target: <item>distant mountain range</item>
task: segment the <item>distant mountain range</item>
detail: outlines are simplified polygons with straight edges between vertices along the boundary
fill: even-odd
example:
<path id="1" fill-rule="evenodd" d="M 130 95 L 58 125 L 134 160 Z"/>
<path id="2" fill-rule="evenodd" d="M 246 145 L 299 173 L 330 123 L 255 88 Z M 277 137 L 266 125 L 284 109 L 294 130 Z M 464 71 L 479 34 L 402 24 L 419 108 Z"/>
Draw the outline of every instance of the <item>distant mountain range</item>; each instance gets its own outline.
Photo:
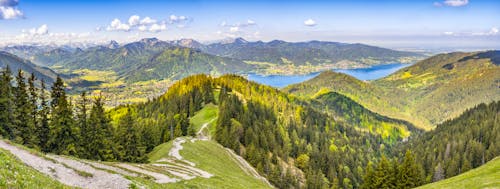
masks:
<path id="1" fill-rule="evenodd" d="M 241 38 L 237 38 L 233 42 L 227 43 L 215 43 L 200 47 L 201 50 L 214 55 L 234 58 L 242 60 L 262 62 L 268 62 L 278 64 L 287 64 L 302 65 L 335 64 L 343 61 L 347 62 L 351 62 L 352 66 L 368 66 L 381 63 L 402 62 L 404 58 L 413 57 L 422 57 L 422 55 L 415 53 L 398 51 L 372 46 L 361 44 L 353 44 L 333 42 L 315 41 L 293 43 L 279 40 L 275 40 L 268 42 L 256 41 L 258 42 L 249 42 Z"/>
<path id="2" fill-rule="evenodd" d="M 83 69 L 111 70 L 116 72 L 120 78 L 129 78 L 133 81 L 170 78 L 179 79 L 190 74 L 203 73 L 215 74 L 257 72 L 268 69 L 280 69 L 272 66 L 288 65 L 297 66 L 329 66 L 320 69 L 328 69 L 334 67 L 365 67 L 377 64 L 386 63 L 411 61 L 423 57 L 420 53 L 404 52 L 360 44 L 351 44 L 315 41 L 295 43 L 275 40 L 270 42 L 249 42 L 241 38 L 237 38 L 231 41 L 206 44 L 190 39 L 185 39 L 173 41 L 162 41 L 155 38 L 147 38 L 139 41 L 121 45 L 112 40 L 109 44 L 91 47 L 85 49 L 65 47 L 57 48 L 47 47 L 44 51 L 43 47 L 16 46 L 5 49 L 12 53 L 28 59 L 38 64 L 51 67 L 53 66 L 71 70 Z M 183 55 L 177 54 L 182 51 Z"/>

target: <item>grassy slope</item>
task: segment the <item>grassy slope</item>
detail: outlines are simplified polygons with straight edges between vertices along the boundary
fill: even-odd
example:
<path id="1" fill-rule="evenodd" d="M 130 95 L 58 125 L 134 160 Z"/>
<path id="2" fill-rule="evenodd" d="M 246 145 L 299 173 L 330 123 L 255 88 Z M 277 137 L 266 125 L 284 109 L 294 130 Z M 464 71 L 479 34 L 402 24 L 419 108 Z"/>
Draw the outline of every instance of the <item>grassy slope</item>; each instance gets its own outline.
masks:
<path id="1" fill-rule="evenodd" d="M 17 159 L 8 152 L 0 148 L 0 188 L 72 188 L 62 184 L 46 175 L 45 175 L 26 165 Z"/>
<path id="2" fill-rule="evenodd" d="M 197 141 L 192 143 L 188 142 L 182 144 L 183 148 L 180 153 L 183 158 L 187 160 L 195 163 L 197 167 L 214 175 L 213 177 L 207 179 L 198 177 L 192 180 L 183 181 L 176 183 L 165 184 L 161 185 L 148 181 L 143 181 L 142 183 L 154 188 L 168 187 L 177 188 L 269 188 L 266 184 L 244 172 L 230 156 L 223 147 L 214 141 Z M 172 140 L 157 147 L 149 155 L 149 160 L 153 162 L 167 156 L 169 151 L 172 146 Z"/>
<path id="3" fill-rule="evenodd" d="M 203 124 L 208 123 L 210 123 L 208 127 L 210 131 L 210 134 L 213 134 L 215 124 L 214 124 L 216 119 L 218 115 L 218 109 L 217 105 L 209 104 L 204 107 L 204 108 L 197 112 L 194 116 L 190 118 L 190 123 L 193 124 L 196 131 L 199 131 Z"/>
<path id="4" fill-rule="evenodd" d="M 418 188 L 420 189 L 442 189 L 446 188 L 455 189 L 463 188 L 465 189 L 488 188 L 500 188 L 500 158 L 497 157 L 496 159 L 492 160 L 484 165 L 475 169 L 469 171 L 454 177 L 434 183 L 428 184 Z"/>
<path id="5" fill-rule="evenodd" d="M 389 117 L 406 120 L 423 129 L 431 129 L 435 125 L 445 120 L 456 117 L 466 109 L 482 102 L 488 102 L 500 99 L 500 88 L 497 87 L 500 80 L 500 66 L 489 58 L 480 55 L 485 53 L 459 53 L 441 54 L 419 62 L 414 65 L 401 70 L 384 78 L 370 82 L 364 82 L 343 74 L 331 72 L 322 73 L 317 77 L 305 82 L 287 87 L 283 89 L 299 96 L 312 97 L 318 92 L 327 90 L 337 92 L 350 98 L 373 111 Z"/>
<path id="6" fill-rule="evenodd" d="M 187 160 L 195 163 L 197 167 L 214 175 L 213 177 L 207 179 L 198 177 L 192 180 L 163 185 L 164 186 L 175 188 L 269 188 L 266 184 L 252 176 L 244 172 L 223 147 L 214 141 L 197 141 L 195 142 L 187 142 L 182 144 L 183 148 L 180 152 L 181 156 Z M 213 120 L 218 117 L 218 107 L 210 103 L 189 120 L 199 130 L 203 124 L 212 121 L 210 125 L 215 125 Z M 167 156 L 172 146 L 172 140 L 156 147 L 149 155 L 149 160 L 153 162 Z M 160 187 L 163 186 L 149 182 L 145 182 L 152 187 Z"/>

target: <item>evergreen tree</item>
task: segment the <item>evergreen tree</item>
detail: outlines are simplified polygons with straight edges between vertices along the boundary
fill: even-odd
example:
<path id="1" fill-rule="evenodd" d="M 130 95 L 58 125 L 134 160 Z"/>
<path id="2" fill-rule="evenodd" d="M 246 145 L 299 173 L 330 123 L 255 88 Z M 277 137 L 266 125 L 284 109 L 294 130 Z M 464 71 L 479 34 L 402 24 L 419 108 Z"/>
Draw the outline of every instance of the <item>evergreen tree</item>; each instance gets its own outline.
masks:
<path id="1" fill-rule="evenodd" d="M 13 128 L 13 108 L 12 110 L 13 104 L 13 99 L 12 88 L 11 84 L 12 80 L 10 68 L 8 66 L 2 70 L 0 81 L 0 135 L 6 138 L 12 139 L 13 137 L 12 126 Z"/>
<path id="2" fill-rule="evenodd" d="M 35 126 L 32 117 L 33 117 L 32 113 L 33 108 L 30 102 L 24 76 L 22 70 L 19 70 L 16 79 L 16 87 L 14 87 L 14 125 L 13 129 L 14 137 L 14 141 L 18 143 L 23 144 L 29 147 L 34 147 L 36 144 Z"/>
<path id="3" fill-rule="evenodd" d="M 105 114 L 104 107 L 103 97 L 100 95 L 94 99 L 89 118 L 88 123 L 88 133 L 90 134 L 89 138 L 90 142 L 88 152 L 88 156 L 90 159 L 103 160 L 114 160 L 115 158 L 114 144 L 112 139 L 113 135 L 113 129 L 111 125 L 109 117 Z"/>
<path id="4" fill-rule="evenodd" d="M 33 126 L 33 130 L 29 133 L 34 136 L 33 137 L 34 140 L 32 141 L 34 146 L 38 146 L 40 142 L 39 143 L 38 132 L 39 128 L 38 117 L 38 90 L 35 85 L 36 79 L 34 73 L 30 73 L 32 74 L 28 80 L 29 102 L 30 109 L 31 107 L 31 111 L 30 113 Z"/>
<path id="5" fill-rule="evenodd" d="M 80 156 L 85 158 L 89 158 L 87 153 L 91 147 L 90 145 L 91 133 L 89 132 L 88 123 L 88 112 L 87 108 L 88 104 L 88 99 L 85 92 L 81 92 L 80 100 L 77 105 L 77 126 L 79 127 L 81 139 L 80 140 L 80 145 L 82 152 L 80 152 Z"/>
<path id="6" fill-rule="evenodd" d="M 423 184 L 423 180 L 422 173 L 423 171 L 419 165 L 415 162 L 415 158 L 412 154 L 410 150 L 406 151 L 404 159 L 402 163 L 399 167 L 399 169 L 397 179 L 397 188 L 413 188 L 419 186 Z"/>
<path id="7" fill-rule="evenodd" d="M 130 108 L 127 108 L 127 113 L 120 119 L 119 124 L 120 133 L 119 140 L 123 150 L 123 157 L 121 157 L 121 160 L 129 162 L 143 162 L 146 160 L 145 156 L 145 148 L 141 144 L 138 130 Z"/>
<path id="8" fill-rule="evenodd" d="M 376 188 L 396 188 L 395 181 L 394 183 L 395 179 L 393 176 L 393 169 L 389 162 L 385 156 L 382 156 L 382 157 L 375 170 L 373 182 L 373 186 Z"/>
<path id="9" fill-rule="evenodd" d="M 77 155 L 78 149 L 78 145 L 79 133 L 78 129 L 75 125 L 71 106 L 67 98 L 64 86 L 63 80 L 58 76 L 55 82 L 52 87 L 51 96 L 50 135 L 49 146 L 49 151 L 59 154 L 68 155 Z"/>
<path id="10" fill-rule="evenodd" d="M 46 96 L 46 86 L 44 80 L 42 79 L 41 81 L 40 94 L 38 95 L 40 99 L 40 108 L 38 113 L 39 117 L 37 132 L 37 136 L 39 141 L 38 145 L 41 149 L 42 151 L 47 152 L 50 150 L 48 144 L 50 131 L 49 120 L 48 115 L 49 117 L 50 109 Z"/>
<path id="11" fill-rule="evenodd" d="M 361 188 L 366 189 L 375 189 L 374 185 L 375 183 L 375 173 L 373 169 L 373 163 L 371 162 L 369 162 L 366 168 L 365 172 L 365 176 L 363 178 L 363 185 L 362 183 Z"/>

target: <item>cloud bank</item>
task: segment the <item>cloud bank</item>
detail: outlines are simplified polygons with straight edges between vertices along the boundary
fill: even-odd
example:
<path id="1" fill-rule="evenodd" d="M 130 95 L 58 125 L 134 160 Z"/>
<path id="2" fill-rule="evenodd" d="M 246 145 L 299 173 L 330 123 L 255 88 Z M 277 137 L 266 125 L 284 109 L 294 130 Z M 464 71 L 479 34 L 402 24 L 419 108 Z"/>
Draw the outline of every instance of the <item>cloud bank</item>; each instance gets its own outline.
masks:
<path id="1" fill-rule="evenodd" d="M 17 7 L 19 3 L 19 1 L 17 0 L 0 0 L 0 19 L 6 19 L 4 20 L 14 19 L 23 18 L 23 12 L 20 11 Z"/>

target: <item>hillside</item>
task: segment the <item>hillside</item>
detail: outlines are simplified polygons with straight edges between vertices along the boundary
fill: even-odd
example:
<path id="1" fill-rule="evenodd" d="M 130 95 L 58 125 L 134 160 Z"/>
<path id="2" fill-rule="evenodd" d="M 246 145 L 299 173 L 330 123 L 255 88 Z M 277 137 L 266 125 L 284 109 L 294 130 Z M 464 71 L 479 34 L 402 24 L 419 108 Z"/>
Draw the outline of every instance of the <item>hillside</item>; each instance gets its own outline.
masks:
<path id="1" fill-rule="evenodd" d="M 332 72 L 326 72 L 306 82 L 290 86 L 283 90 L 300 96 L 311 97 L 320 90 L 328 90 L 345 95 L 373 111 L 383 115 L 409 121 L 419 127 L 426 129 L 432 128 L 437 124 L 451 118 L 456 117 L 466 109 L 482 102 L 488 102 L 500 99 L 500 90 L 498 83 L 500 79 L 500 67 L 498 63 L 498 55 L 500 51 L 488 51 L 486 52 L 464 53 L 454 53 L 437 55 L 412 65 L 384 78 L 370 82 L 363 82 L 349 76 Z"/>
<path id="2" fill-rule="evenodd" d="M 351 112 L 350 108 L 354 108 L 353 112 L 362 111 L 358 114 L 365 116 L 362 120 L 365 124 L 372 124 L 373 132 L 367 132 L 356 125 L 357 119 L 345 121 L 342 117 L 336 120 L 335 116 L 344 116 L 340 112 L 330 115 L 317 111 L 310 102 L 293 97 L 274 88 L 251 82 L 239 76 L 229 74 L 215 79 L 205 75 L 198 75 L 188 77 L 172 85 L 165 94 L 148 102 L 127 107 L 118 107 L 110 112 L 112 119 L 117 120 L 124 115 L 124 110 L 131 108 L 135 112 L 138 125 L 142 125 L 149 136 L 144 138 L 147 151 L 154 151 L 155 146 L 182 136 L 196 136 L 200 125 L 192 123 L 211 122 L 206 132 L 212 134 L 211 138 L 242 157 L 262 175 L 278 188 L 285 188 L 305 186 L 360 186 L 363 172 L 357 170 L 386 151 L 391 145 L 407 136 L 408 131 L 404 122 L 389 119 L 367 112 L 354 104 L 344 102 L 343 107 L 346 112 Z M 198 112 L 208 115 L 218 115 L 216 120 L 208 116 L 199 116 Z"/>
<path id="3" fill-rule="evenodd" d="M 471 189 L 494 188 L 500 186 L 500 170 L 500 158 L 496 158 L 477 168 L 473 169 L 469 171 L 453 177 L 437 182 L 425 185 L 418 188 L 419 189 Z"/>
<path id="4" fill-rule="evenodd" d="M 47 188 L 70 188 L 67 186 L 86 188 L 127 188 L 131 187 L 154 188 L 272 188 L 264 178 L 259 175 L 250 165 L 232 151 L 209 139 L 204 130 L 206 126 L 215 120 L 217 115 L 213 113 L 213 107 L 208 107 L 209 110 L 202 110 L 193 117 L 201 117 L 192 123 L 200 129 L 198 137 L 181 137 L 158 146 L 148 155 L 150 164 L 137 164 L 122 162 L 99 162 L 58 155 L 46 154 L 1 140 L 0 143 L 0 170 L 10 170 L 5 172 L 0 171 L 0 186 L 11 188 L 32 188 L 36 187 Z"/>
<path id="5" fill-rule="evenodd" d="M 381 136 L 383 140 L 393 143 L 400 141 L 409 137 L 421 133 L 421 130 L 416 128 L 415 126 L 405 121 L 389 118 L 373 112 L 365 108 L 351 99 L 345 96 L 335 92 L 330 92 L 326 91 L 321 91 L 313 96 L 312 103 L 317 110 L 323 111 L 334 117 L 338 121 L 344 121 L 358 128 L 362 131 L 366 131 Z"/>
<path id="6" fill-rule="evenodd" d="M 20 68 L 25 74 L 29 74 L 34 73 L 35 75 L 38 79 L 42 79 L 46 82 L 48 83 L 52 83 L 55 79 L 57 75 L 54 71 L 48 68 L 39 66 L 34 64 L 31 62 L 27 60 L 22 59 L 16 56 L 6 52 L 0 52 L 0 68 L 5 69 L 3 68 L 9 67 L 12 73 L 17 73 L 17 72 Z"/>
<path id="7" fill-rule="evenodd" d="M 418 137 L 412 139 L 406 144 L 402 144 L 401 152 L 408 148 L 420 156 L 419 160 L 417 160 L 424 169 L 427 178 L 427 182 L 436 181 L 454 176 L 480 166 L 500 155 L 498 143 L 500 140 L 500 101 L 487 104 L 481 104 L 473 108 L 466 111 L 460 116 L 454 119 L 446 121 L 438 126 L 433 130 L 425 133 Z"/>

